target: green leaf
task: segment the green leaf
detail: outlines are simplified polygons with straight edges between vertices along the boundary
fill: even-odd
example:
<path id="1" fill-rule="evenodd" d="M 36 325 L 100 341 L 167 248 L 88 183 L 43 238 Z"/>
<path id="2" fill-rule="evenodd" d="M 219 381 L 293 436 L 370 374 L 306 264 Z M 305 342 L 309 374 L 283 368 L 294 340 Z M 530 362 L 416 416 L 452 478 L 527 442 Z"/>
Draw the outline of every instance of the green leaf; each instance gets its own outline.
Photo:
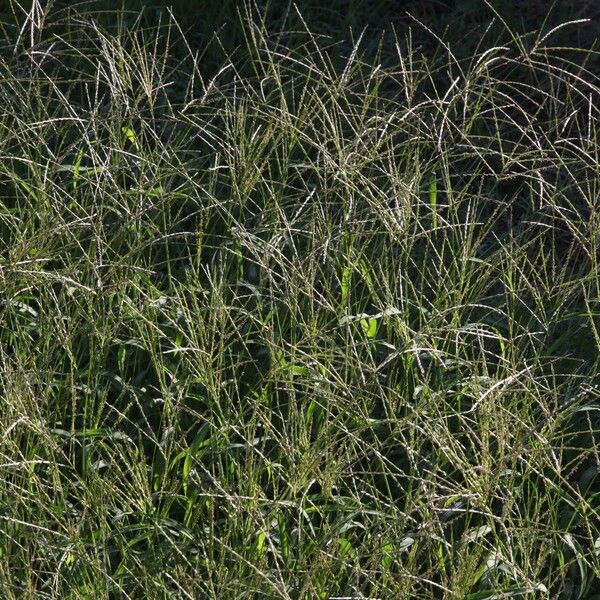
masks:
<path id="1" fill-rule="evenodd" d="M 275 352 L 277 360 L 281 367 L 289 371 L 293 375 L 302 375 L 307 376 L 310 372 L 308 368 L 300 365 L 297 365 L 285 359 L 283 351 L 279 349 Z"/>
<path id="2" fill-rule="evenodd" d="M 190 473 L 195 462 L 200 459 L 211 443 L 212 439 L 208 434 L 210 433 L 210 427 L 208 421 L 202 425 L 188 449 L 183 451 L 176 456 L 171 463 L 171 469 L 177 461 L 184 457 L 182 469 L 182 481 L 184 493 L 187 493 L 188 481 Z"/>
<path id="3" fill-rule="evenodd" d="M 514 586 L 503 591 L 485 590 L 474 592 L 464 597 L 464 600 L 499 600 L 505 598 L 515 597 L 520 596 L 538 591 L 543 593 L 547 592 L 547 588 L 542 584 L 537 584 L 535 585 L 522 587 Z"/>
<path id="4" fill-rule="evenodd" d="M 255 542 L 254 547 L 254 551 L 256 555 L 260 558 L 265 554 L 266 549 L 266 545 L 267 535 L 264 531 L 260 531 L 257 536 Z"/>
<path id="5" fill-rule="evenodd" d="M 309 368 L 298 365 L 291 364 L 290 367 L 291 371 L 293 375 L 302 375 L 307 376 L 309 373 Z"/>
<path id="6" fill-rule="evenodd" d="M 286 563 L 289 558 L 290 554 L 290 536 L 288 528 L 287 521 L 283 515 L 278 515 L 277 519 L 279 535 L 281 554 L 283 558 Z"/>
<path id="7" fill-rule="evenodd" d="M 345 559 L 353 559 L 356 557 L 356 553 L 349 540 L 345 538 L 337 538 L 338 548 L 338 553 L 340 558 Z"/>
<path id="8" fill-rule="evenodd" d="M 348 300 L 351 280 L 352 274 L 352 270 L 350 266 L 346 265 L 343 270 L 342 275 L 341 285 L 342 299 L 342 305 L 346 306 Z"/>
<path id="9" fill-rule="evenodd" d="M 381 564 L 384 568 L 388 569 L 393 565 L 394 547 L 391 542 L 388 542 L 383 545 L 381 549 L 382 551 Z"/>
<path id="10" fill-rule="evenodd" d="M 360 259 L 358 262 L 358 266 L 360 270 L 362 276 L 366 283 L 373 302 L 378 302 L 378 297 L 373 280 L 372 269 L 364 259 Z"/>
<path id="11" fill-rule="evenodd" d="M 368 339 L 374 339 L 377 333 L 378 327 L 377 319 L 370 317 L 369 318 L 360 320 L 360 323 Z"/>
<path id="12" fill-rule="evenodd" d="M 311 400 L 307 408 L 305 416 L 305 423 L 307 427 L 314 426 L 314 431 L 318 434 L 322 427 L 324 420 L 325 413 L 323 407 L 315 400 Z"/>
<path id="13" fill-rule="evenodd" d="M 124 136 L 128 141 L 137 146 L 137 140 L 135 132 L 131 127 L 127 126 L 123 126 L 121 129 Z"/>
<path id="14" fill-rule="evenodd" d="M 24 180 L 14 173 L 11 174 L 24 191 L 33 199 L 36 204 L 43 204 L 47 206 L 49 205 L 47 198 L 42 199 L 40 195 L 38 195 L 32 186 L 31 186 Z"/>
<path id="15" fill-rule="evenodd" d="M 437 228 L 437 179 L 435 171 L 430 177 L 429 184 L 429 200 L 432 213 L 432 220 L 433 228 Z"/>
<path id="16" fill-rule="evenodd" d="M 244 262 L 242 247 L 240 243 L 236 241 L 235 246 L 235 253 L 237 268 L 237 275 L 239 279 L 243 279 L 244 270 L 243 266 Z"/>
<path id="17" fill-rule="evenodd" d="M 84 149 L 82 147 L 78 153 L 75 162 L 73 166 L 73 174 L 72 185 L 74 191 L 77 187 L 77 182 L 79 177 L 79 173 L 83 156 Z"/>

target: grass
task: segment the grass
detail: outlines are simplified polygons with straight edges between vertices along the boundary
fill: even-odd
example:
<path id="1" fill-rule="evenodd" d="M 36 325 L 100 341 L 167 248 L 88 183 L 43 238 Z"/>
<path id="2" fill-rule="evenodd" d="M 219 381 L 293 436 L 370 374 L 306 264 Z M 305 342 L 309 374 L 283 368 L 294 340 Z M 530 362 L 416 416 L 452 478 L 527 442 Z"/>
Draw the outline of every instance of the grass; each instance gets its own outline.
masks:
<path id="1" fill-rule="evenodd" d="M 90 2 L 69 8 L 59 2 L 6 14 L 0 58 L 0 584 L 4 598 L 168 598 L 393 599 L 592 598 L 600 580 L 599 465 L 599 338 L 598 87 L 594 47 L 555 45 L 555 39 L 588 26 L 583 21 L 521 34 L 497 15 L 487 34 L 461 51 L 423 25 L 375 39 L 371 29 L 340 40 L 319 31 L 295 8 L 268 19 L 258 6 L 241 7 L 233 38 L 207 37 L 199 47 L 182 20 L 164 13 L 102 13 Z"/>

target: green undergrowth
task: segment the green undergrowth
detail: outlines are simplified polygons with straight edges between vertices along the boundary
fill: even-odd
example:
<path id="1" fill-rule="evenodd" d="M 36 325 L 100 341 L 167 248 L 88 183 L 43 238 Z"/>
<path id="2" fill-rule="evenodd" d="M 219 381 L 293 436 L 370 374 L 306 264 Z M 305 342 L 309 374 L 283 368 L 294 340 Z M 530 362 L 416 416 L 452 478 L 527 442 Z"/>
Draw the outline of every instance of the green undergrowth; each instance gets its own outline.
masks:
<path id="1" fill-rule="evenodd" d="M 0 589 L 4 598 L 412 599 L 591 598 L 600 584 L 599 459 L 599 194 L 598 83 L 595 50 L 554 45 L 555 36 L 588 26 L 582 21 L 518 36 L 490 9 L 496 30 L 464 58 L 430 32 L 437 52 L 424 54 L 410 33 L 380 39 L 358 32 L 342 44 L 316 33 L 294 6 L 271 29 L 256 6 L 240 6 L 235 52 L 215 35 L 199 53 L 177 20 L 164 11 L 154 26 L 129 13 L 106 14 L 38 3 L 4 22 L 0 64 Z M 202 60 L 222 56 L 219 69 Z"/>

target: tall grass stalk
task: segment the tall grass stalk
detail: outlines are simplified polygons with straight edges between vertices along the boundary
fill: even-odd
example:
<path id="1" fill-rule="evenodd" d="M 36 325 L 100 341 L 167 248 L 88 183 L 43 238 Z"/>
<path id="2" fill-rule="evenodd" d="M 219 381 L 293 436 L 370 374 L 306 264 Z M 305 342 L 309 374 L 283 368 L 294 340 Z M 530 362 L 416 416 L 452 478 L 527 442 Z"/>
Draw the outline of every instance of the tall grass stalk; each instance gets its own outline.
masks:
<path id="1" fill-rule="evenodd" d="M 77 6 L 62 10 L 37 3 L 4 25 L 0 61 L 0 589 L 4 598 L 278 598 L 288 600 L 347 598 L 590 598 L 600 582 L 598 495 L 599 254 L 598 76 L 585 66 L 596 52 L 552 45 L 554 32 L 486 38 L 466 61 L 441 40 L 435 55 L 422 55 L 409 34 L 374 42 L 368 32 L 341 46 L 316 33 L 293 8 L 275 31 L 250 4 L 238 12 L 241 49 L 232 52 L 214 36 L 203 53 L 222 57 L 221 67 L 209 69 L 175 18 L 166 14 L 150 29 L 141 16 L 122 12 L 110 19 Z"/>

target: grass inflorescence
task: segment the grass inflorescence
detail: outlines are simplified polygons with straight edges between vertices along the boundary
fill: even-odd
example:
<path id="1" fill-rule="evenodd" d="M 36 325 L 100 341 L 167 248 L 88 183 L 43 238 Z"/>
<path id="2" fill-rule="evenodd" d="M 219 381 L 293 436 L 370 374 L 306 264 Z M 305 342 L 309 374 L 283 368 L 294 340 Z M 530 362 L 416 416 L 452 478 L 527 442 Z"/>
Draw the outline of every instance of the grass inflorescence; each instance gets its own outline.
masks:
<path id="1" fill-rule="evenodd" d="M 33 3 L 26 10 L 14 1 L 2 28 L 0 59 L 0 588 L 3 598 L 279 598 L 287 600 L 346 598 L 590 598 L 600 582 L 599 461 L 599 167 L 597 54 L 594 49 L 553 43 L 566 30 L 587 27 L 583 21 L 517 34 L 488 5 L 492 26 L 467 53 L 459 53 L 416 17 L 411 22 L 436 48 L 424 53 L 410 30 L 375 38 L 371 28 L 340 41 L 320 32 L 292 5 L 269 21 L 257 6 L 237 7 L 235 48 L 216 31 L 200 49 L 173 13 L 95 12 L 92 4 Z"/>

